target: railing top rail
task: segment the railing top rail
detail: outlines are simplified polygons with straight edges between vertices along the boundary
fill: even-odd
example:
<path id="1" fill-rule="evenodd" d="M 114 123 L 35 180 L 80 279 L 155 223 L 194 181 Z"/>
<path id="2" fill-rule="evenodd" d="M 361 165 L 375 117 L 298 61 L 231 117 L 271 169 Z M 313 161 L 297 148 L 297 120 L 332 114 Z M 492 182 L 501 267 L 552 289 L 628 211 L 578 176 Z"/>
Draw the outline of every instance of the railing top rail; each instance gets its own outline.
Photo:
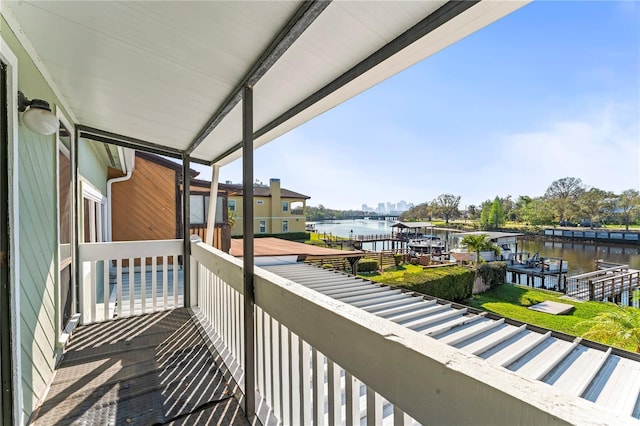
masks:
<path id="1" fill-rule="evenodd" d="M 332 360 L 374 389 L 386 399 L 423 424 L 434 424 L 516 422 L 555 424 L 612 422 L 612 416 L 623 423 L 629 422 L 627 418 L 596 406 L 585 400 L 552 390 L 543 383 L 525 378 L 427 336 L 419 334 L 398 324 L 344 303 L 260 268 L 255 269 L 255 303 L 271 316 Z M 503 408 L 498 412 L 486 409 L 488 401 Z M 454 409 L 460 398 L 465 400 L 466 410 Z M 438 409 L 424 407 L 444 407 Z"/>
<path id="2" fill-rule="evenodd" d="M 93 261 L 109 259 L 122 259 L 131 258 L 152 257 L 168 255 L 183 255 L 183 240 L 179 239 L 173 239 L 171 240 L 126 241 L 90 243 L 83 243 L 79 244 L 79 261 Z"/>
<path id="3" fill-rule="evenodd" d="M 567 278 L 570 279 L 580 279 L 592 277 L 597 276 L 608 273 L 609 272 L 614 272 L 625 269 L 627 269 L 630 267 L 627 265 L 621 265 L 613 267 L 599 270 L 585 273 L 576 275 Z"/>
<path id="4" fill-rule="evenodd" d="M 590 281 L 594 284 L 597 284 L 603 282 L 627 278 L 628 277 L 636 276 L 640 276 L 640 271 L 631 271 L 633 272 L 628 272 L 621 274 L 612 275 L 598 279 L 599 280 Z"/>

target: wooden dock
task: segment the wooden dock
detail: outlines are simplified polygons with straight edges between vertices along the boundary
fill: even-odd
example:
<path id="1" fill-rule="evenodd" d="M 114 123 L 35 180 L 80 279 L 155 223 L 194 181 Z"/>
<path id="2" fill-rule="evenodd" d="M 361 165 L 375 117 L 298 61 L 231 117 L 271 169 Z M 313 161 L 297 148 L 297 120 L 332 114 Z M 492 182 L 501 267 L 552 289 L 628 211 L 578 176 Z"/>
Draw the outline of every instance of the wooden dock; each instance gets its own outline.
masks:
<path id="1" fill-rule="evenodd" d="M 525 285 L 529 287 L 547 289 L 560 292 L 564 292 L 565 286 L 565 281 L 568 264 L 561 258 L 546 258 L 542 257 L 523 260 L 523 255 L 527 255 L 528 258 L 528 253 L 515 253 L 514 258 L 511 263 L 507 263 L 507 281 L 514 284 Z"/>
<path id="2" fill-rule="evenodd" d="M 592 272 L 577 275 L 566 278 L 566 294 L 570 296 L 581 300 L 613 302 L 625 306 L 631 306 L 640 307 L 638 301 L 634 302 L 632 296 L 634 291 L 640 290 L 640 270 L 630 269 L 628 265 L 610 264 L 599 261 L 597 270 Z"/>

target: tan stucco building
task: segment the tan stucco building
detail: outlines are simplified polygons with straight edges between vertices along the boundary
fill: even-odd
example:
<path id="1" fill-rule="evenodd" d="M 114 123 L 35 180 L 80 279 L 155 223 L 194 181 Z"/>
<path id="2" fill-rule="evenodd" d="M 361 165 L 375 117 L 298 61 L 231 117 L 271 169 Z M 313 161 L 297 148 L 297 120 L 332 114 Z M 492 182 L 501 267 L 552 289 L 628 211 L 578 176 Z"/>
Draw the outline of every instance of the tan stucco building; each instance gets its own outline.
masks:
<path id="1" fill-rule="evenodd" d="M 311 197 L 281 187 L 279 179 L 270 179 L 269 185 L 254 184 L 254 234 L 274 234 L 296 232 L 305 232 L 305 220 L 306 200 Z M 233 221 L 231 235 L 242 235 L 243 231 L 243 193 L 242 184 L 219 183 L 219 190 L 228 192 L 229 222 Z"/>

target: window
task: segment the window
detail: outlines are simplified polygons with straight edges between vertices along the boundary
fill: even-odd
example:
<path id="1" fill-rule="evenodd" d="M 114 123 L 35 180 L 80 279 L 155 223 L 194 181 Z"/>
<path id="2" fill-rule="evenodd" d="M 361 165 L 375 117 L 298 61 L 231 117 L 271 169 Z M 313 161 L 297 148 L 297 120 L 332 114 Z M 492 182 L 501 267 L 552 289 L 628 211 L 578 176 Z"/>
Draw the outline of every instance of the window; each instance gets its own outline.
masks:
<path id="1" fill-rule="evenodd" d="M 106 200 L 99 191 L 91 186 L 86 181 L 81 182 L 83 201 L 82 217 L 83 223 L 83 230 L 80 240 L 85 243 L 94 242 L 100 242 L 105 241 L 106 234 L 104 229 L 105 223 L 103 219 Z"/>
<path id="2" fill-rule="evenodd" d="M 259 223 L 259 233 L 266 233 L 266 221 L 264 220 L 260 220 Z"/>
<path id="3" fill-rule="evenodd" d="M 236 200 L 228 200 L 228 207 L 230 212 L 235 212 L 236 210 Z"/>
<path id="4" fill-rule="evenodd" d="M 289 232 L 288 220 L 283 220 L 282 225 L 282 232 L 285 233 Z"/>
<path id="5" fill-rule="evenodd" d="M 289 202 L 287 201 L 283 201 L 282 204 L 282 211 L 285 212 L 289 211 Z"/>
<path id="6" fill-rule="evenodd" d="M 190 195 L 190 224 L 206 224 L 206 212 L 205 197 L 208 202 L 208 197 L 201 194 L 195 195 Z"/>
<path id="7" fill-rule="evenodd" d="M 208 221 L 208 215 L 210 198 L 209 194 L 199 193 L 190 194 L 190 225 L 206 225 Z M 223 223 L 225 220 L 225 216 L 223 211 L 225 198 L 218 195 L 217 200 L 215 216 L 215 223 Z M 233 202 L 233 212 L 235 209 L 235 201 L 229 199 L 229 203 Z"/>
<path id="8" fill-rule="evenodd" d="M 256 204 L 258 205 L 262 205 L 264 204 L 264 200 L 256 200 Z"/>

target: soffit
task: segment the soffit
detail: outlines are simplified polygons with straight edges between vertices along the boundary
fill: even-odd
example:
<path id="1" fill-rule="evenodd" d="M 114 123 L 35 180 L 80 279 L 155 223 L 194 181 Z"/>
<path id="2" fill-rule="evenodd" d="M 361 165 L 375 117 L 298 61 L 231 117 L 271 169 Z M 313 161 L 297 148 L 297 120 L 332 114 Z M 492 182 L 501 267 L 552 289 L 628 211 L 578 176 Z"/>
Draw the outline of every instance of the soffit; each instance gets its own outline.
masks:
<path id="1" fill-rule="evenodd" d="M 300 6 L 302 2 L 35 2 L 4 2 L 36 52 L 69 109 L 81 124 L 180 150 L 186 150 L 205 125 Z M 254 86 L 254 128 L 258 130 L 335 79 L 442 6 L 443 1 L 377 2 L 333 1 Z M 524 2 L 485 2 L 475 5 L 385 61 L 257 138 L 254 145 L 260 146 L 398 72 L 522 6 Z M 208 161 L 218 158 L 241 141 L 241 104 L 238 104 L 191 155 Z M 237 151 L 217 163 L 223 165 L 241 156 L 241 151 Z"/>

